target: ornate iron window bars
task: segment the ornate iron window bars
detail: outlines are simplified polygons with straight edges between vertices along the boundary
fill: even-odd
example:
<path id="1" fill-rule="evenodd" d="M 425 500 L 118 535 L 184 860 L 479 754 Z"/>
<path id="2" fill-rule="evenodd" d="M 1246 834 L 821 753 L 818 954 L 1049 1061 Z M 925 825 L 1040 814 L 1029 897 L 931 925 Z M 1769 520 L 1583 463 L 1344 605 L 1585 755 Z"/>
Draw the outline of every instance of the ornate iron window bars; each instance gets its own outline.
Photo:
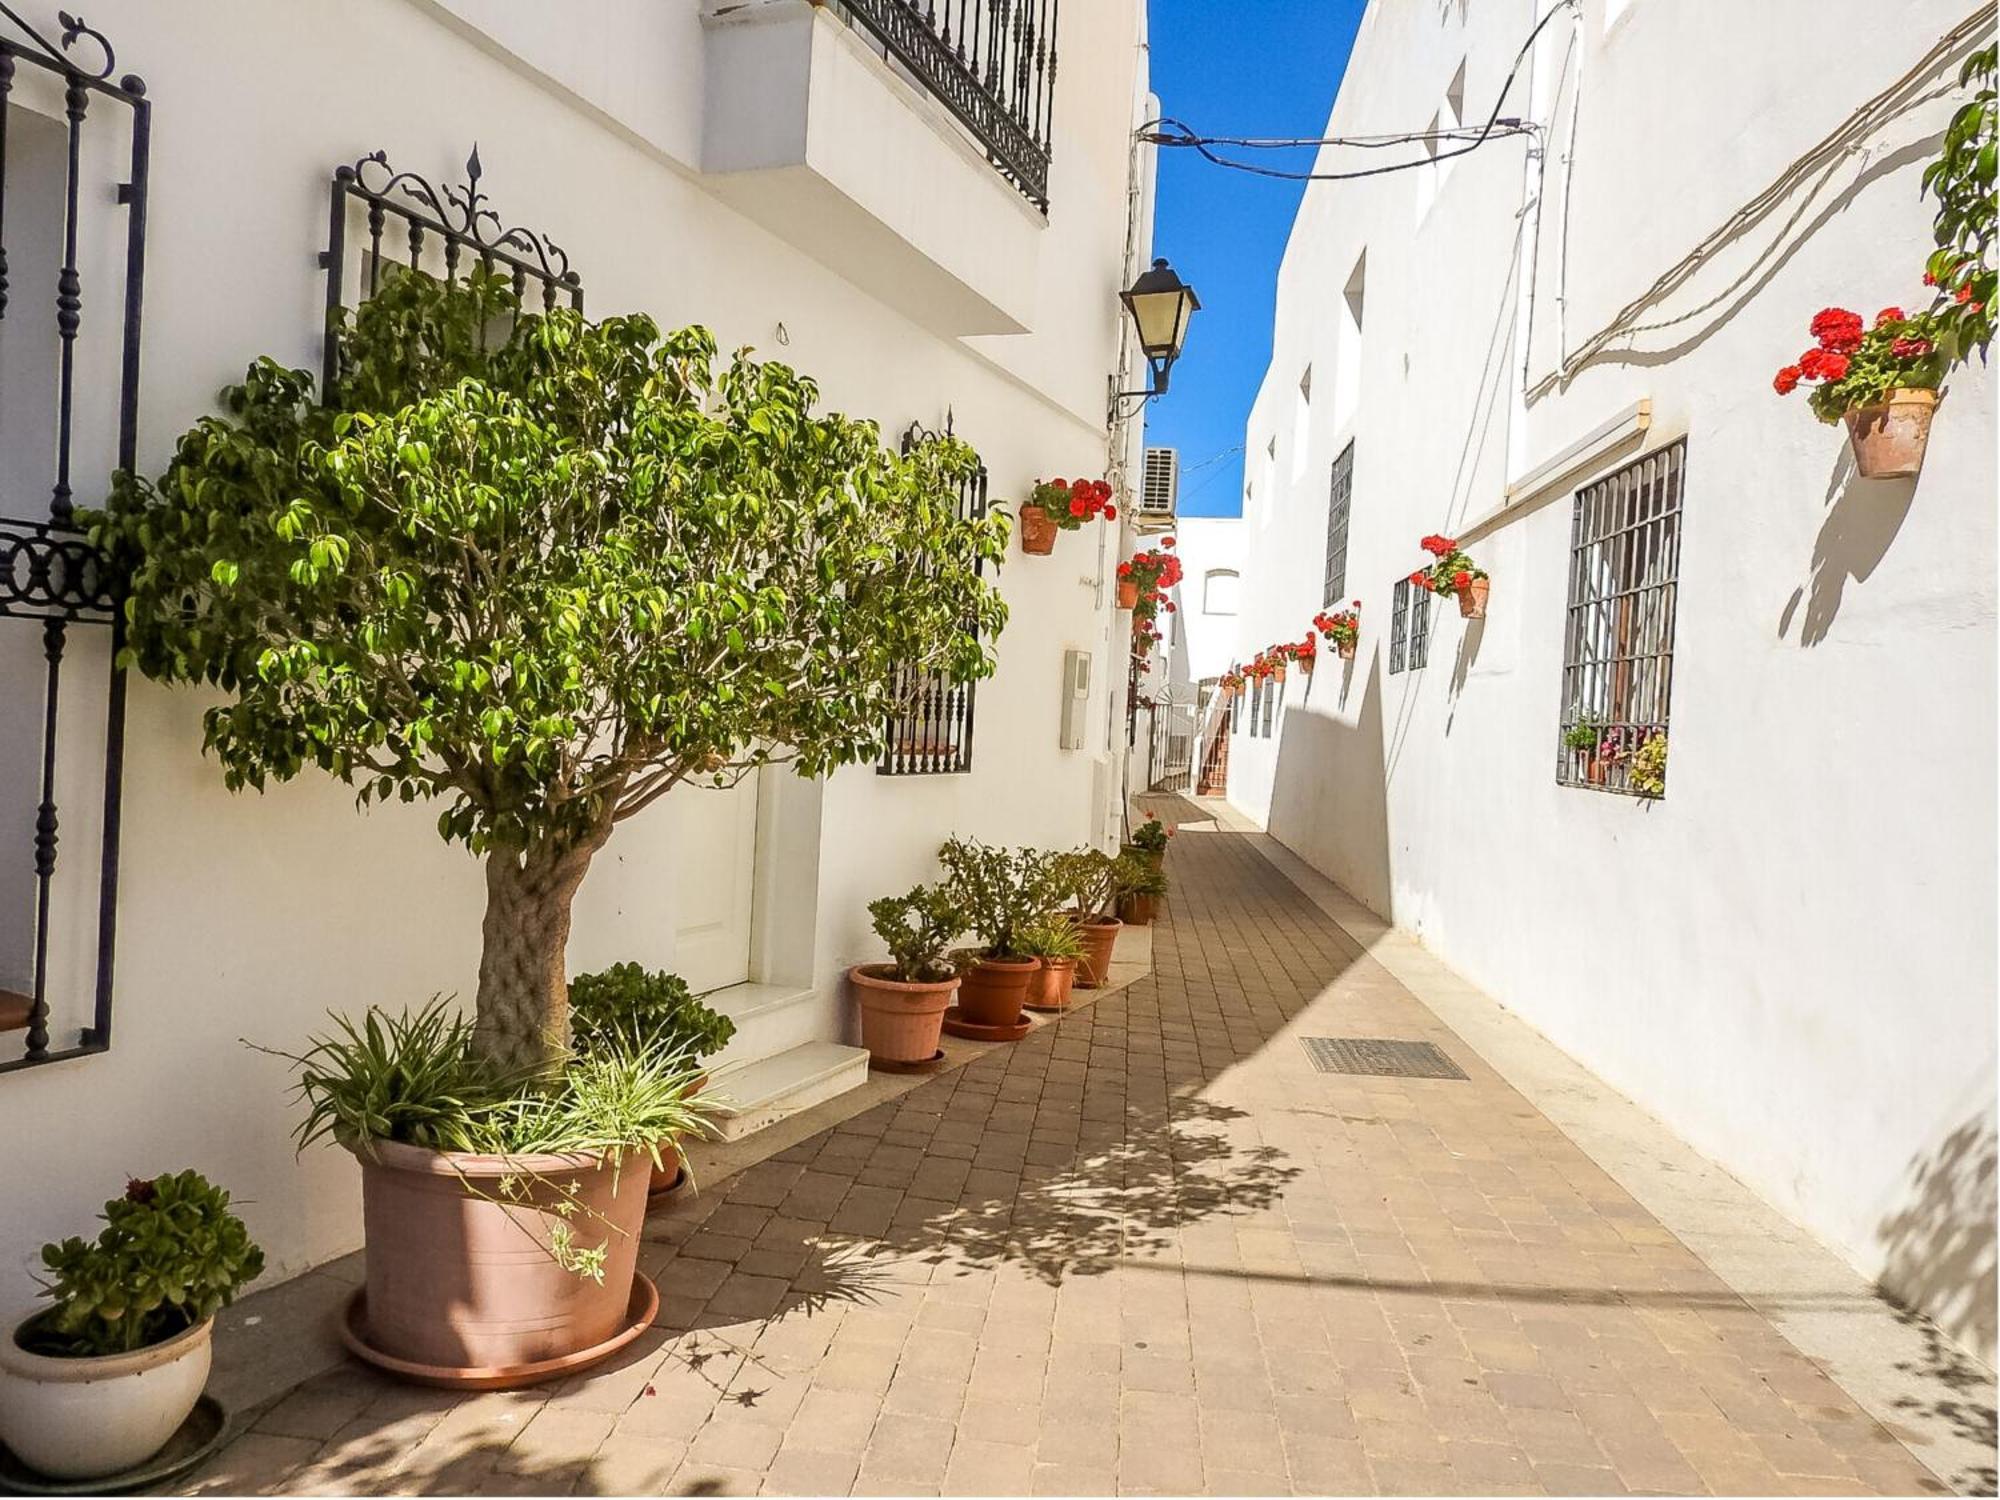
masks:
<path id="1" fill-rule="evenodd" d="M 137 408 L 151 106 L 142 80 L 129 74 L 112 81 L 117 59 L 108 39 L 80 19 L 59 11 L 60 32 L 53 43 L 1 0 L 0 14 L 21 36 L 0 35 L 0 324 L 8 314 L 10 269 L 5 248 L 7 125 L 22 106 L 11 97 L 23 65 L 61 81 L 66 131 L 61 263 L 56 276 L 56 424 L 53 472 L 47 519 L 0 513 L 0 621 L 40 621 L 45 668 L 39 787 L 33 849 L 35 904 L 30 995 L 1 995 L 26 1038 L 21 1055 L 0 1059 L 0 1072 L 106 1051 L 110 1042 L 124 726 L 124 678 L 116 663 L 123 640 L 121 591 L 73 523 L 73 441 L 76 425 L 76 357 L 84 310 L 80 249 L 84 129 L 93 103 L 103 100 L 129 112 L 129 177 L 117 189 L 117 201 L 126 211 L 124 280 L 117 406 L 117 464 L 128 469 L 136 463 Z M 59 823 L 56 787 L 63 662 L 71 625 L 108 625 L 111 634 L 110 669 L 105 687 L 104 775 L 93 1014 L 73 1045 L 52 1045 L 49 948 Z M 80 41 L 100 56 L 73 52 Z M 12 507 L 12 497 L 0 496 L 0 512 Z"/>
<path id="2" fill-rule="evenodd" d="M 953 682 L 946 674 L 900 668 L 892 686 L 903 708 L 887 722 L 885 750 L 876 770 L 883 775 L 967 774 L 971 768 L 976 684 Z M 958 512 L 963 519 L 983 518 L 988 508 L 988 474 L 983 464 L 961 484 Z M 905 454 L 918 442 L 934 435 L 914 421 L 900 441 Z"/>
<path id="3" fill-rule="evenodd" d="M 1048 184 L 1057 57 L 1056 38 L 1060 0 L 841 0 L 841 8 L 874 35 L 885 49 L 961 121 L 983 147 L 993 165 L 1045 214 L 1049 204 Z"/>
<path id="4" fill-rule="evenodd" d="M 328 329 L 321 388 L 330 393 L 339 379 L 337 342 L 331 335 L 345 307 L 350 208 L 358 204 L 365 212 L 367 251 L 359 275 L 365 296 L 374 294 L 391 259 L 385 258 L 384 243 L 390 217 L 397 219 L 408 269 L 423 272 L 428 241 L 435 236 L 441 248 L 437 265 L 448 284 L 456 281 L 468 253 L 489 273 L 504 267 L 511 275 L 514 292 L 526 306 L 529 281 L 538 283 L 544 311 L 565 297 L 579 311 L 582 307 L 582 283 L 561 246 L 540 233 L 503 224 L 479 186 L 483 170 L 476 144 L 467 159 L 465 184 L 439 189 L 419 174 L 392 169 L 384 151 L 378 150 L 334 172 L 330 192 L 328 248 L 320 254 L 320 265 L 327 273 L 326 306 Z"/>
<path id="5" fill-rule="evenodd" d="M 1353 480 L 1354 444 L 1351 439 L 1335 460 L 1331 471 L 1323 590 L 1323 608 L 1332 609 L 1339 605 L 1345 592 Z"/>

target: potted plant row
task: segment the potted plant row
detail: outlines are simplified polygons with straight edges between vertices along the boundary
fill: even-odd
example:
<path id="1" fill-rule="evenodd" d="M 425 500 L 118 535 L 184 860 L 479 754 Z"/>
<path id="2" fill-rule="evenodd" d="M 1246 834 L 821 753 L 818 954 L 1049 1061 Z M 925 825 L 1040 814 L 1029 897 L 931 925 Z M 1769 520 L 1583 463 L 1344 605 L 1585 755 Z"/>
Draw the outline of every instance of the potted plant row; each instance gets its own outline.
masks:
<path id="1" fill-rule="evenodd" d="M 1051 555 L 1059 531 L 1076 531 L 1091 520 L 1116 521 L 1118 514 L 1110 484 L 1102 480 L 1056 478 L 1035 483 L 1029 500 L 1020 507 L 1022 550 L 1028 555 Z"/>
<path id="2" fill-rule="evenodd" d="M 1420 546 L 1434 558 L 1433 564 L 1410 575 L 1409 581 L 1413 587 L 1425 589 L 1438 596 L 1456 598 L 1462 618 L 1476 619 L 1485 617 L 1490 589 L 1489 576 L 1459 546 L 1455 539 L 1434 533 L 1421 539 Z"/>
<path id="3" fill-rule="evenodd" d="M 230 1206 L 230 1195 L 192 1170 L 129 1181 L 123 1194 L 103 1206 L 104 1228 L 93 1241 L 74 1237 L 42 1247 L 43 1291 L 52 1305 L 19 1323 L 0 1349 L 0 1439 L 23 1465 L 52 1483 L 51 1492 L 84 1493 L 91 1482 L 134 1473 L 160 1453 L 194 1412 L 211 1371 L 213 1319 L 263 1268 L 263 1256 Z"/>
<path id="4" fill-rule="evenodd" d="M 1004 513 L 962 518 L 954 501 L 978 456 L 949 435 L 892 450 L 872 424 L 821 411 L 812 380 L 744 351 L 722 360 L 707 329 L 664 331 L 642 314 L 590 321 L 574 310 L 526 311 L 506 279 L 477 268 L 454 283 L 397 277 L 334 328 L 336 384 L 262 358 L 182 440 L 158 482 L 121 471 L 104 510 L 81 516 L 125 595 L 126 664 L 157 680 L 211 691 L 204 737 L 230 788 L 260 788 L 314 766 L 353 786 L 360 802 L 437 800 L 439 832 L 480 859 L 487 897 L 477 991 L 469 1016 L 444 1003 L 341 1020 L 296 1056 L 307 1112 L 301 1144 L 331 1139 L 361 1161 L 368 1278 L 343 1330 L 358 1355 L 420 1380 L 491 1385 L 526 1383 L 601 1357 L 649 1321 L 635 1251 L 651 1173 L 708 1108 L 698 1045 L 635 1028 L 574 1048 L 564 954 L 575 893 L 615 830 L 679 788 L 724 787 L 774 761 L 811 776 L 876 757 L 900 706 L 898 681 L 854 664 L 897 660 L 904 680 L 987 677 L 1007 610 L 989 577 L 1008 545 Z"/>

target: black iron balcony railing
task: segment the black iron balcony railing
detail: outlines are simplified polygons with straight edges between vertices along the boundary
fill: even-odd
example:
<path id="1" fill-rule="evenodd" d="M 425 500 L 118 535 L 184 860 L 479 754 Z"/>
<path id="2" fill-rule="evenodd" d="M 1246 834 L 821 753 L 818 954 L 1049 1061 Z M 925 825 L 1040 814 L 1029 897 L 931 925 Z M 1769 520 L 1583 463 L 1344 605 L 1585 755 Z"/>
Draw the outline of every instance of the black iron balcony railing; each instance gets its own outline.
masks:
<path id="1" fill-rule="evenodd" d="M 1054 91 L 1057 66 L 1056 35 L 1060 0 L 840 0 L 840 8 L 875 36 L 893 58 L 916 77 L 971 131 L 995 167 L 1041 210 L 1047 210 Z"/>

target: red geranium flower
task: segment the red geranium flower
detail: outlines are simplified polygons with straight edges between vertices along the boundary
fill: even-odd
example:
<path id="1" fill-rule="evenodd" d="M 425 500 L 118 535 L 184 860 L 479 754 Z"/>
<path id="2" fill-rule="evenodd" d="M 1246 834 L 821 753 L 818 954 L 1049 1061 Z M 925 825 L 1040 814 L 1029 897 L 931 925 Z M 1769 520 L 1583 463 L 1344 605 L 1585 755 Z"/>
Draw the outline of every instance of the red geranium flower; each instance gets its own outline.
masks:
<path id="1" fill-rule="evenodd" d="M 1905 320 L 1907 315 L 1901 307 L 1890 306 L 1878 312 L 1875 323 L 1878 328 L 1890 322 L 1900 322 Z"/>
<path id="2" fill-rule="evenodd" d="M 1471 574 L 1464 570 L 1458 570 L 1453 575 L 1452 581 L 1454 589 L 1461 592 L 1467 589 L 1473 580 Z"/>
<path id="3" fill-rule="evenodd" d="M 1117 511 L 1115 506 L 1106 503 L 1103 508 L 1103 515 L 1106 520 L 1115 520 L 1117 517 Z"/>
<path id="4" fill-rule="evenodd" d="M 1842 308 L 1826 308 L 1814 316 L 1809 328 L 1822 349 L 1841 353 L 1850 352 L 1859 344 L 1864 329 L 1859 315 Z"/>
<path id="5" fill-rule="evenodd" d="M 1930 340 L 1922 338 L 1899 337 L 1892 342 L 1891 351 L 1897 358 L 1920 358 L 1931 353 L 1934 346 Z"/>
<path id="6" fill-rule="evenodd" d="M 1927 270 L 1923 273 L 1922 282 L 1925 286 L 1937 286 L 1936 278 L 1931 271 Z"/>
<path id="7" fill-rule="evenodd" d="M 1972 289 L 1970 283 L 1960 285 L 1956 293 L 1956 301 L 1962 304 L 1969 302 L 1972 296 Z"/>
<path id="8" fill-rule="evenodd" d="M 1167 536 L 1162 539 L 1161 545 L 1166 548 L 1171 549 L 1176 546 L 1176 539 L 1172 536 Z"/>
<path id="9" fill-rule="evenodd" d="M 1429 581 L 1427 573 L 1422 570 L 1418 570 L 1409 576 L 1408 582 L 1415 587 L 1429 587 Z"/>
<path id="10" fill-rule="evenodd" d="M 1799 365 L 1788 365 L 1778 371 L 1773 383 L 1777 393 L 1781 395 L 1790 394 L 1798 385 L 1803 373 Z"/>
<path id="11" fill-rule="evenodd" d="M 1822 354 L 1819 364 L 1819 373 L 1822 380 L 1829 382 L 1838 382 L 1847 375 L 1850 365 L 1850 360 L 1847 354 L 1829 351 Z"/>
<path id="12" fill-rule="evenodd" d="M 1087 505 L 1080 499 L 1071 499 L 1068 509 L 1072 517 L 1083 518 L 1087 513 Z"/>
<path id="13" fill-rule="evenodd" d="M 1056 478 L 1048 481 L 1050 487 L 1057 490 L 1066 491 L 1069 489 L 1068 481 L 1060 478 Z"/>

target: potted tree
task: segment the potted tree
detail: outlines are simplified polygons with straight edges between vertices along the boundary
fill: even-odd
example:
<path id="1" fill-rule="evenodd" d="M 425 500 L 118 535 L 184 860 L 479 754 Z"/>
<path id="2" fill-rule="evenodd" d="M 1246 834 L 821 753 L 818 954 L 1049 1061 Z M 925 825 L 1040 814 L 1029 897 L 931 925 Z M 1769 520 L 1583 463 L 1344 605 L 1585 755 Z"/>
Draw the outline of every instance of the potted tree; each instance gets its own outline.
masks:
<path id="1" fill-rule="evenodd" d="M 952 838 L 939 851 L 947 883 L 965 908 L 968 928 L 982 939 L 963 973 L 957 1009 L 960 1023 L 986 1031 L 1004 1031 L 1021 1025 L 1028 984 L 1041 965 L 1036 956 L 1023 949 L 1020 936 L 1028 925 L 1046 914 L 1053 902 L 1048 889 L 1048 857 L 1033 849 L 1003 849 L 972 840 Z"/>
<path id="2" fill-rule="evenodd" d="M 902 683 L 987 676 L 1006 608 L 979 570 L 1005 554 L 1005 516 L 960 517 L 956 497 L 977 456 L 949 436 L 893 451 L 872 424 L 817 410 L 818 388 L 793 370 L 740 353 L 718 367 L 715 339 L 701 327 L 665 334 L 642 314 L 591 322 L 569 309 L 526 314 L 504 279 L 476 271 L 454 285 L 398 276 L 334 330 L 342 378 L 331 392 L 266 358 L 182 439 L 161 482 L 121 473 L 91 531 L 126 590 L 127 662 L 163 683 L 204 683 L 222 698 L 205 712 L 205 739 L 231 787 L 262 787 L 314 765 L 356 787 L 360 802 L 440 800 L 439 832 L 482 860 L 487 901 L 470 1044 L 519 1097 L 586 1107 L 558 1075 L 571 1055 L 564 955 L 574 894 L 614 830 L 683 784 L 725 786 L 761 765 L 789 762 L 807 776 L 878 756 Z M 363 1158 L 369 1233 L 391 1221 L 391 1201 L 430 1211 L 429 1229 L 369 1253 L 366 1334 L 426 1367 L 450 1363 L 445 1340 L 403 1343 L 389 1303 L 499 1305 L 523 1338 L 513 1351 L 460 1344 L 461 1364 L 528 1366 L 580 1353 L 582 1331 L 527 1299 L 555 1295 L 546 1283 L 489 1285 L 457 1202 L 482 1190 L 445 1140 L 397 1141 Z M 661 1135 L 615 1141 L 586 1131 L 611 1175 L 627 1150 L 653 1151 Z M 511 333 L 489 349 L 484 330 L 511 320 Z M 658 1076 L 672 1049 L 653 1049 L 643 1061 Z"/>
<path id="3" fill-rule="evenodd" d="M 1029 983 L 1025 1003 L 1029 1009 L 1059 1011 L 1069 1008 L 1077 967 L 1083 953 L 1082 941 L 1074 923 L 1066 915 L 1054 913 L 1031 922 L 1022 929 L 1019 940 L 1023 950 L 1037 958 L 1039 967 Z"/>
<path id="4" fill-rule="evenodd" d="M 1118 514 L 1109 484 L 1101 480 L 1078 479 L 1072 482 L 1058 478 L 1035 483 L 1030 500 L 1020 507 L 1023 553 L 1046 556 L 1052 552 L 1058 531 L 1075 531 L 1092 519 L 1115 521 Z"/>
<path id="5" fill-rule="evenodd" d="M 735 1034 L 735 1023 L 698 999 L 679 975 L 648 971 L 628 961 L 602 971 L 573 977 L 568 985 L 573 1044 L 580 1051 L 599 1051 L 619 1038 L 660 1038 L 701 1066 L 722 1050 Z M 659 1164 L 652 1170 L 648 1197 L 658 1205 L 688 1183 L 686 1156 L 679 1137 L 659 1142 Z M 709 1081 L 706 1071 L 699 1074 L 689 1093 L 699 1092 Z"/>
<path id="6" fill-rule="evenodd" d="M 210 1374 L 213 1319 L 263 1269 L 263 1255 L 229 1206 L 230 1195 L 191 1170 L 128 1183 L 124 1195 L 105 1203 L 104 1228 L 92 1242 L 76 1237 L 43 1246 L 44 1292 L 54 1304 L 20 1323 L 0 1350 L 0 1439 L 23 1464 L 54 1481 L 89 1481 L 135 1470 L 163 1448 L 192 1413 Z"/>
<path id="7" fill-rule="evenodd" d="M 1409 581 L 1414 587 L 1426 589 L 1442 597 L 1456 597 L 1463 618 L 1484 618 L 1490 591 L 1490 577 L 1459 546 L 1455 539 L 1434 534 L 1421 539 L 1420 546 L 1434 557 L 1433 565 L 1412 574 Z"/>
<path id="8" fill-rule="evenodd" d="M 1910 478 L 1920 472 L 1931 423 L 1949 361 L 1940 345 L 1937 315 L 1926 311 L 1909 316 L 1899 307 L 1882 308 L 1871 327 L 1847 308 L 1827 307 L 1815 315 L 1810 326 L 1815 342 L 1796 362 L 1779 370 L 1773 384 L 1779 395 L 1789 394 L 1803 382 L 1811 387 L 1808 402 L 1815 415 L 1828 424 L 1845 421 L 1857 472 L 1864 478 Z"/>
<path id="9" fill-rule="evenodd" d="M 1068 901 L 1068 914 L 1077 926 L 1084 950 L 1078 968 L 1076 983 L 1081 988 L 1099 988 L 1107 983 L 1116 941 L 1123 924 L 1114 912 L 1121 894 L 1137 879 L 1141 867 L 1128 857 L 1114 857 L 1086 848 L 1056 856 L 1051 866 L 1050 881 L 1058 900 Z"/>
<path id="10" fill-rule="evenodd" d="M 967 911 L 955 892 L 946 886 L 917 886 L 902 897 L 883 897 L 868 905 L 874 930 L 891 954 L 890 962 L 854 966 L 849 972 L 860 1013 L 863 1043 L 875 1063 L 904 1068 L 928 1063 L 942 1055 L 939 1044 L 943 1018 L 961 984 L 958 968 L 946 957 L 951 944 L 967 925 Z"/>

